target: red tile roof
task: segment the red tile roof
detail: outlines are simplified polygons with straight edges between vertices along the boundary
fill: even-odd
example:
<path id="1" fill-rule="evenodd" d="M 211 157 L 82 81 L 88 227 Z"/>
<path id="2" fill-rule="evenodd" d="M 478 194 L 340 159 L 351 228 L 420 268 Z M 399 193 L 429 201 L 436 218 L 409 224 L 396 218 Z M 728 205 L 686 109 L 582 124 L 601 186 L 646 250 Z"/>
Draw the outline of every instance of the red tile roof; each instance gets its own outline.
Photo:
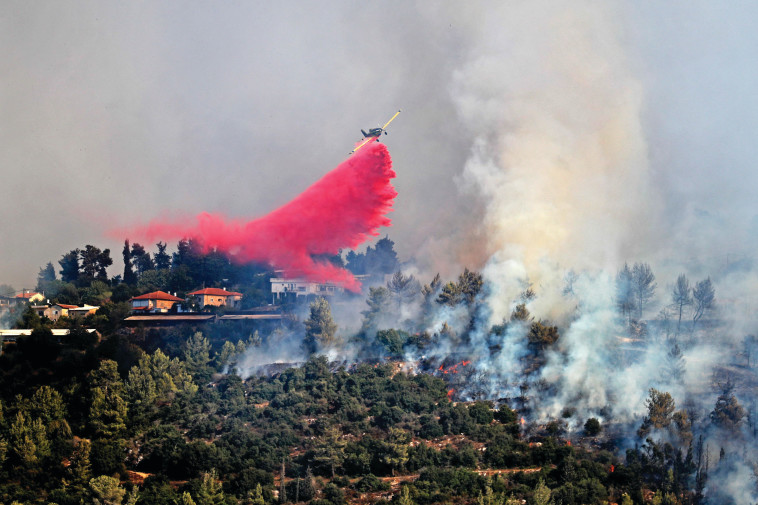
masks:
<path id="1" fill-rule="evenodd" d="M 206 288 L 189 293 L 187 294 L 191 295 L 202 295 L 225 296 L 241 296 L 244 294 L 237 292 L 230 292 L 223 289 L 217 288 Z"/>
<path id="2" fill-rule="evenodd" d="M 131 300 L 153 299 L 158 300 L 174 301 L 177 302 L 184 301 L 183 299 L 162 291 L 153 292 L 134 297 Z"/>
<path id="3" fill-rule="evenodd" d="M 24 293 L 18 294 L 14 297 L 19 298 L 23 298 L 27 299 L 37 295 L 40 295 L 40 293 L 32 292 L 27 292 L 29 293 Z"/>
<path id="4" fill-rule="evenodd" d="M 71 309 L 78 308 L 78 306 L 76 305 L 60 304 L 56 304 L 60 307 L 66 309 Z"/>

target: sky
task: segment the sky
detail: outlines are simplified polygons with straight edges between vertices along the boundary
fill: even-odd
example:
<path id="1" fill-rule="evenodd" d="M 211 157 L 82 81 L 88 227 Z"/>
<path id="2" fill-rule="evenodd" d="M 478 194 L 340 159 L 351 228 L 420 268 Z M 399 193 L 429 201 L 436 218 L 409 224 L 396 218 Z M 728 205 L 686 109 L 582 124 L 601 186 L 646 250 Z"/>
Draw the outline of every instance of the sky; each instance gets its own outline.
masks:
<path id="1" fill-rule="evenodd" d="M 465 266 L 485 270 L 492 279 L 522 275 L 538 280 L 545 275 L 544 261 L 577 268 L 612 267 L 626 261 L 646 260 L 705 272 L 708 265 L 753 255 L 758 227 L 758 205 L 754 203 L 758 123 L 758 31 L 754 27 L 758 6 L 749 2 L 596 2 L 592 1 L 448 2 L 386 0 L 382 2 L 38 2 L 8 1 L 0 3 L 0 66 L 0 150 L 2 223 L 0 227 L 0 281 L 19 289 L 33 287 L 40 267 L 87 243 L 112 250 L 111 276 L 121 273 L 121 242 L 107 237 L 107 230 L 160 217 L 190 216 L 207 210 L 236 218 L 257 218 L 284 204 L 344 160 L 363 129 L 383 124 L 398 109 L 404 110 L 383 138 L 392 154 L 398 192 L 389 233 L 402 260 L 413 261 L 419 275 L 456 275 Z"/>

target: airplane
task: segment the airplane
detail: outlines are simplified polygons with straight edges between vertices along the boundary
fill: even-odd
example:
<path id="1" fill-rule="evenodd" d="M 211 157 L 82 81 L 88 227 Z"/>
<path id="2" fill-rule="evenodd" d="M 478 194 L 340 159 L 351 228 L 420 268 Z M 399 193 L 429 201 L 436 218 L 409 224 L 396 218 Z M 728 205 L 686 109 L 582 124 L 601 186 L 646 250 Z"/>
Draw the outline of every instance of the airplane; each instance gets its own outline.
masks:
<path id="1" fill-rule="evenodd" d="M 352 154 L 375 138 L 378 143 L 380 137 L 382 133 L 387 134 L 386 129 L 389 124 L 398 116 L 401 111 L 402 110 L 398 110 L 387 123 L 385 123 L 383 127 L 372 128 L 367 132 L 361 129 L 362 134 L 366 140 L 365 140 L 354 149 L 350 154 Z"/>

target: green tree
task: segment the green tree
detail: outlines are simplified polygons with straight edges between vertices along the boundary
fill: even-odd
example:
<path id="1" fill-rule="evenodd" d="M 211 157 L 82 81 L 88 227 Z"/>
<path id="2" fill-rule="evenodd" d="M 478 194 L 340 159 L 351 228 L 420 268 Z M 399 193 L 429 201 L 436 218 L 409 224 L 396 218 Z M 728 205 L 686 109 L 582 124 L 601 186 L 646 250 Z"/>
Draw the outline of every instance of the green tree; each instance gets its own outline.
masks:
<path id="1" fill-rule="evenodd" d="M 398 500 L 398 505 L 415 505 L 415 502 L 411 499 L 410 495 L 409 486 L 405 485 L 406 486 L 402 486 L 400 496 Z"/>
<path id="2" fill-rule="evenodd" d="M 392 468 L 392 475 L 394 476 L 396 471 L 403 469 L 408 460 L 408 445 L 411 439 L 410 434 L 403 430 L 395 427 L 390 427 L 386 450 L 382 456 L 383 462 Z"/>
<path id="3" fill-rule="evenodd" d="M 55 270 L 52 263 L 48 262 L 46 266 L 40 268 L 37 279 L 36 291 L 44 293 L 50 296 L 51 292 L 55 287 L 57 280 Z"/>
<path id="4" fill-rule="evenodd" d="M 722 392 L 718 397 L 714 409 L 710 415 L 711 422 L 715 425 L 731 433 L 737 433 L 740 426 L 745 415 L 745 410 L 739 403 L 733 393 L 734 388 L 732 382 L 729 382 L 723 387 Z"/>
<path id="5" fill-rule="evenodd" d="M 47 457 L 51 454 L 51 449 L 44 424 L 42 419 L 38 418 L 32 420 L 29 415 L 20 410 L 17 414 L 10 427 L 9 432 L 9 438 L 11 453 L 17 462 L 28 467 L 34 467 L 43 459 Z"/>
<path id="6" fill-rule="evenodd" d="M 389 289 L 381 287 L 370 287 L 368 297 L 366 301 L 368 309 L 361 312 L 363 319 L 361 329 L 361 334 L 365 336 L 374 336 L 379 328 L 380 321 L 383 316 L 388 313 L 391 307 L 391 301 Z"/>
<path id="7" fill-rule="evenodd" d="M 101 250 L 93 245 L 86 245 L 84 250 L 79 250 L 81 262 L 81 273 L 78 279 L 78 283 L 88 284 L 94 280 L 99 280 L 104 282 L 108 282 L 108 275 L 106 270 L 108 266 L 112 265 L 113 261 L 110 257 L 110 249 Z"/>
<path id="8" fill-rule="evenodd" d="M 124 270 L 122 280 L 125 284 L 132 285 L 136 283 L 137 277 L 133 270 L 133 266 L 131 258 L 132 257 L 129 240 L 127 239 L 124 243 L 124 247 L 122 251 L 123 260 L 124 264 Z"/>
<path id="9" fill-rule="evenodd" d="M 117 370 L 117 362 L 110 360 L 103 360 L 98 368 L 91 373 L 87 380 L 90 392 L 90 410 L 88 419 L 90 428 L 96 437 L 102 437 L 113 438 L 122 436 L 126 428 L 127 410 L 127 405 L 124 399 L 125 389 Z"/>
<path id="10" fill-rule="evenodd" d="M 443 286 L 436 300 L 438 304 L 450 306 L 452 307 L 458 305 L 462 300 L 462 294 L 459 285 L 454 282 L 450 281 Z"/>
<path id="11" fill-rule="evenodd" d="M 540 479 L 533 493 L 532 498 L 532 503 L 535 505 L 546 505 L 550 504 L 551 491 L 546 485 L 543 479 Z"/>
<path id="12" fill-rule="evenodd" d="M 35 390 L 29 402 L 25 402 L 24 406 L 32 418 L 39 418 L 47 425 L 56 420 L 63 419 L 66 414 L 65 403 L 61 394 L 50 386 L 41 386 Z"/>
<path id="13" fill-rule="evenodd" d="M 195 498 L 196 505 L 225 505 L 225 495 L 222 489 L 222 484 L 220 483 L 217 471 L 214 469 L 203 474 L 200 488 Z"/>
<path id="14" fill-rule="evenodd" d="M 543 350 L 556 342 L 559 337 L 558 328 L 545 323 L 542 321 L 536 321 L 531 324 L 529 332 L 527 336 L 530 344 L 537 347 L 542 350 Z"/>
<path id="15" fill-rule="evenodd" d="M 318 349 L 328 347 L 334 344 L 336 340 L 336 335 L 337 325 L 334 321 L 331 312 L 331 308 L 327 300 L 323 297 L 318 297 L 310 306 L 310 316 L 305 322 L 306 332 L 304 344 L 309 353 L 315 353 Z"/>
<path id="16" fill-rule="evenodd" d="M 675 402 L 669 393 L 659 391 L 652 387 L 649 391 L 649 396 L 645 403 L 648 410 L 647 416 L 643 419 L 643 423 L 637 434 L 642 438 L 646 437 L 652 428 L 659 429 L 668 428 L 672 421 L 672 415 L 675 410 Z"/>
<path id="17" fill-rule="evenodd" d="M 196 505 L 196 503 L 189 492 L 185 491 L 180 497 L 178 505 Z"/>
<path id="18" fill-rule="evenodd" d="M 312 449 L 313 453 L 312 462 L 318 467 L 324 468 L 328 469 L 332 478 L 334 478 L 336 472 L 336 468 L 341 465 L 345 458 L 344 450 L 347 443 L 342 436 L 341 430 L 338 427 L 332 426 L 327 428 L 322 436 L 316 439 Z"/>
<path id="19" fill-rule="evenodd" d="M 101 475 L 90 480 L 89 484 L 94 505 L 122 505 L 127 490 L 121 486 L 118 479 L 107 475 Z"/>
<path id="20" fill-rule="evenodd" d="M 154 269 L 155 265 L 151 257 L 150 253 L 145 250 L 144 246 L 135 242 L 132 246 L 131 251 L 131 256 L 138 275 L 140 277 L 146 272 Z"/>
<path id="21" fill-rule="evenodd" d="M 164 403 L 171 402 L 176 395 L 187 394 L 194 394 L 197 390 L 197 386 L 193 383 L 191 375 L 185 370 L 184 364 L 176 358 L 170 359 L 159 349 L 151 355 L 143 355 L 138 362 L 129 372 L 126 384 L 126 391 L 130 407 L 139 415 L 148 414 L 154 409 L 157 403 Z"/>
<path id="22" fill-rule="evenodd" d="M 184 361 L 185 367 L 198 384 L 204 384 L 208 382 L 212 375 L 210 351 L 211 347 L 208 339 L 203 336 L 202 332 L 195 332 L 186 342 L 184 348 Z"/>
<path id="23" fill-rule="evenodd" d="M 598 419 L 593 417 L 594 418 L 588 418 L 584 425 L 584 431 L 587 436 L 593 437 L 599 434 L 602 429 L 602 427 Z"/>
<path id="24" fill-rule="evenodd" d="M 90 459 L 91 449 L 91 442 L 86 439 L 80 439 L 74 448 L 70 459 L 70 463 L 68 470 L 72 483 L 80 489 L 87 485 L 91 478 L 91 471 L 92 471 Z"/>
<path id="25" fill-rule="evenodd" d="M 159 241 L 156 245 L 158 249 L 158 252 L 154 254 L 155 268 L 159 270 L 169 269 L 171 264 L 171 258 L 166 252 L 167 244 Z"/>
<path id="26" fill-rule="evenodd" d="M 81 250 L 77 249 L 74 249 L 63 255 L 61 260 L 58 261 L 61 268 L 60 273 L 62 281 L 68 283 L 77 283 L 80 273 L 80 268 L 79 259 Z"/>

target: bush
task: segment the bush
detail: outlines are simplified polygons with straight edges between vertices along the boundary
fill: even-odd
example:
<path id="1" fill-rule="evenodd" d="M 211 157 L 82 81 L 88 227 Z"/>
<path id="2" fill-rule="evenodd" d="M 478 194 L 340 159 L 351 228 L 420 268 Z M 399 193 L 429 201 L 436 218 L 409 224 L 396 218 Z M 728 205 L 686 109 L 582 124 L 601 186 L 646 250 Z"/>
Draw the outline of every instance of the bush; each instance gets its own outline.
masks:
<path id="1" fill-rule="evenodd" d="M 586 435 L 591 437 L 599 434 L 602 428 L 600 423 L 597 419 L 593 417 L 588 419 L 584 424 L 584 428 Z"/>

